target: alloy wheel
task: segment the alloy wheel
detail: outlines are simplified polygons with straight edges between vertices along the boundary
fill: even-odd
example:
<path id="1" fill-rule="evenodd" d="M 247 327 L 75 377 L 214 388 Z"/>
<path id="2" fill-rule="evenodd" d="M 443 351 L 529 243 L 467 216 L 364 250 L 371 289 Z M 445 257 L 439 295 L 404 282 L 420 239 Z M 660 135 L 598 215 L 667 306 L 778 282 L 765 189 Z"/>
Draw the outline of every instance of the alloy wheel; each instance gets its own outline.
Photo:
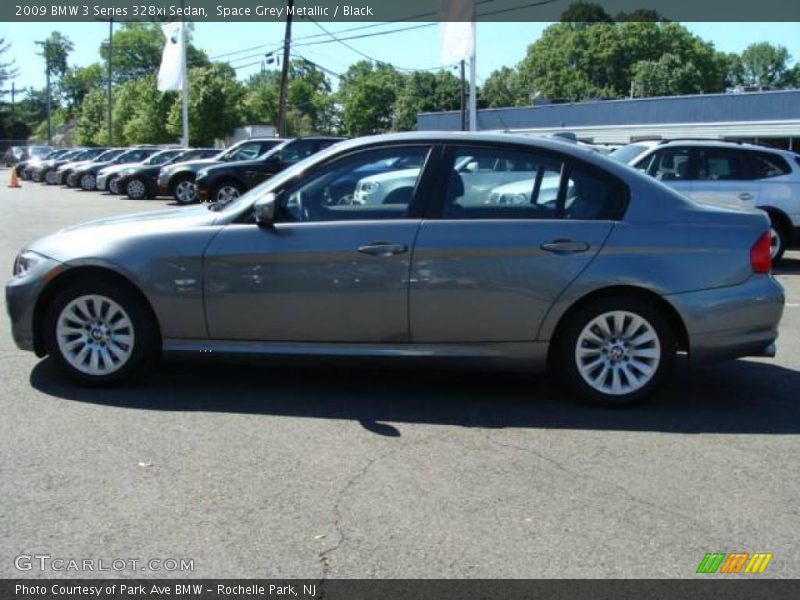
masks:
<path id="1" fill-rule="evenodd" d="M 82 188 L 87 191 L 91 191 L 91 190 L 95 189 L 96 183 L 96 178 L 94 175 L 87 173 L 81 177 L 80 184 Z"/>
<path id="2" fill-rule="evenodd" d="M 230 184 L 225 184 L 219 188 L 216 194 L 215 199 L 216 201 L 224 204 L 233 200 L 234 200 L 240 196 L 240 192 L 238 188 L 234 185 Z"/>
<path id="3" fill-rule="evenodd" d="M 658 369 L 661 358 L 661 346 L 658 334 L 652 324 L 638 314 L 620 310 L 606 312 L 594 318 L 586 325 L 578 336 L 575 351 L 575 358 L 580 376 L 589 386 L 605 395 L 618 395 L 629 394 L 642 388 L 650 382 Z"/>
<path id="4" fill-rule="evenodd" d="M 135 339 L 132 321 L 127 312 L 116 302 L 108 297 L 96 294 L 79 296 L 66 305 L 59 315 L 56 324 L 56 339 L 59 350 L 66 361 L 75 369 L 88 375 L 99 376 L 112 374 L 122 368 L 132 355 Z"/>
<path id="5" fill-rule="evenodd" d="M 114 194 L 119 194 L 118 182 L 118 178 L 116 177 L 112 177 L 109 182 L 108 185 L 109 191 Z"/>
<path id="6" fill-rule="evenodd" d="M 179 203 L 184 204 L 190 204 L 195 202 L 197 197 L 195 183 L 189 180 L 182 180 L 176 186 L 175 191 L 175 195 Z"/>
<path id="7" fill-rule="evenodd" d="M 782 239 L 780 233 L 775 226 L 771 226 L 769 231 L 770 237 L 770 255 L 773 260 L 776 260 L 781 254 L 783 249 L 782 246 Z"/>
<path id="8" fill-rule="evenodd" d="M 141 199 L 145 197 L 146 193 L 145 184 L 141 180 L 137 179 L 133 179 L 128 182 L 127 189 L 127 193 L 130 198 L 135 199 Z"/>

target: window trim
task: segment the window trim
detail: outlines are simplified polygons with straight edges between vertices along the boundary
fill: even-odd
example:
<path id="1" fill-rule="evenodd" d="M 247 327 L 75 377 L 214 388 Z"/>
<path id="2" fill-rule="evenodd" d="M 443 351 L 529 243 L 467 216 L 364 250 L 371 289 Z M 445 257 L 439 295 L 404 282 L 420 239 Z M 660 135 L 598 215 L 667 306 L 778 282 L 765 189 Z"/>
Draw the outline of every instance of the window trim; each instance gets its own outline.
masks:
<path id="1" fill-rule="evenodd" d="M 317 164 L 305 171 L 299 173 L 278 190 L 275 190 L 276 202 L 279 203 L 300 186 L 322 173 L 336 162 L 345 161 L 360 154 L 366 155 L 387 150 L 398 150 L 404 148 L 428 148 L 427 152 L 410 201 L 406 207 L 405 215 L 391 220 L 408 220 L 421 219 L 424 211 L 424 195 L 420 191 L 428 186 L 430 177 L 437 170 L 433 167 L 438 161 L 438 152 L 439 144 L 433 141 L 415 141 L 406 143 L 389 142 L 365 147 L 355 148 L 345 153 L 338 154 L 323 162 Z M 240 215 L 234 222 L 255 223 L 252 206 Z M 299 224 L 295 221 L 280 220 L 280 211 L 276 211 L 276 223 L 287 225 Z M 299 223 L 340 223 L 348 221 L 312 221 Z M 379 222 L 391 219 L 362 219 L 366 221 Z"/>
<path id="2" fill-rule="evenodd" d="M 430 191 L 428 204 L 423 218 L 434 220 L 461 220 L 444 218 L 444 207 L 449 179 L 449 170 L 453 168 L 456 149 L 493 149 L 535 154 L 561 162 L 561 177 L 556 207 L 556 217 L 552 219 L 515 219 L 528 222 L 564 220 L 564 208 L 569 171 L 573 168 L 579 168 L 607 183 L 620 198 L 618 213 L 613 219 L 600 219 L 615 222 L 624 220 L 630 201 L 631 194 L 629 186 L 618 176 L 598 166 L 574 156 L 547 148 L 537 147 L 521 144 L 473 140 L 463 142 L 448 140 L 441 143 L 441 154 L 438 160 L 436 180 Z M 498 219 L 475 219 L 472 221 L 498 221 Z"/>

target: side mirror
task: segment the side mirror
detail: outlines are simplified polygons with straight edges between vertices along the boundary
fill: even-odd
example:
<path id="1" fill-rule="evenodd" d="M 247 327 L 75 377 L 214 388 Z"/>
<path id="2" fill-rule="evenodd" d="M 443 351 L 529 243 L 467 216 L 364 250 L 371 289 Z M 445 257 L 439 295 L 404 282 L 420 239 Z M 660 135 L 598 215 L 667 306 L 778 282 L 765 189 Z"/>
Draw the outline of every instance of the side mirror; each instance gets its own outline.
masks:
<path id="1" fill-rule="evenodd" d="M 276 205 L 276 197 L 274 193 L 269 193 L 257 199 L 253 205 L 255 218 L 256 222 L 260 225 L 270 225 L 275 221 Z"/>

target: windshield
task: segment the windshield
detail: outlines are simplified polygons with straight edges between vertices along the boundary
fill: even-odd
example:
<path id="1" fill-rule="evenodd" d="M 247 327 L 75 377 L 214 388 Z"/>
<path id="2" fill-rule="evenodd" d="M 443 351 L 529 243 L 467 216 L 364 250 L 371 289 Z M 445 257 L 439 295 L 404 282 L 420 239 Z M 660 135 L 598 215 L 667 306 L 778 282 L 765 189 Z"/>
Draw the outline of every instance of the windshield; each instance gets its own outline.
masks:
<path id="1" fill-rule="evenodd" d="M 637 157 L 647 150 L 648 146 L 636 144 L 632 144 L 619 148 L 607 155 L 621 163 L 629 164 Z"/>
<path id="2" fill-rule="evenodd" d="M 96 157 L 95 162 L 101 162 L 110 161 L 126 151 L 123 149 L 111 149 L 113 150 L 108 150 Z"/>
<path id="3" fill-rule="evenodd" d="M 176 156 L 171 162 L 176 163 L 196 159 L 216 157 L 219 153 L 219 151 L 211 148 L 205 149 L 194 149 L 185 151 Z"/>
<path id="4" fill-rule="evenodd" d="M 51 149 L 45 146 L 34 146 L 29 148 L 29 152 L 32 157 L 42 157 L 50 153 Z"/>
<path id="5" fill-rule="evenodd" d="M 160 165 L 165 164 L 174 158 L 182 154 L 184 152 L 181 150 L 164 150 L 153 155 L 144 162 L 144 164 L 149 165 Z"/>

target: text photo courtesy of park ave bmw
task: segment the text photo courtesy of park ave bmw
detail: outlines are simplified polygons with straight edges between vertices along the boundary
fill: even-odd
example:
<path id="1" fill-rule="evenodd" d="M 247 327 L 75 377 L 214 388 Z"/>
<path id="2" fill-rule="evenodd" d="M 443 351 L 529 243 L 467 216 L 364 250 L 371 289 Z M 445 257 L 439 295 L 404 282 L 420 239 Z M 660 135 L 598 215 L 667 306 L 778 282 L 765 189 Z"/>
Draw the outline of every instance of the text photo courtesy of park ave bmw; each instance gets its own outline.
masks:
<path id="1" fill-rule="evenodd" d="M 229 0 L 41 0 L 0 3 L 0 264 L 7 264 L 0 332 L 0 600 L 160 598 L 451 599 L 793 599 L 800 596 L 800 476 L 800 4 L 782 1 L 588 0 Z"/>

